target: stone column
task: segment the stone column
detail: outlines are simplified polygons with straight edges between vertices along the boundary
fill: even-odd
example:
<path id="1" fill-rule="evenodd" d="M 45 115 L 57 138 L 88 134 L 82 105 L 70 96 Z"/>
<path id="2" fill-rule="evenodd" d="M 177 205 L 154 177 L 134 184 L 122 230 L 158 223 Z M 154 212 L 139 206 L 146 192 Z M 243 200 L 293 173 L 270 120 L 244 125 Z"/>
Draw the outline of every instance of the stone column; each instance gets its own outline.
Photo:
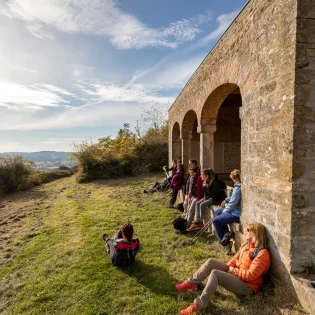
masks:
<path id="1" fill-rule="evenodd" d="M 216 130 L 216 124 L 214 123 L 210 123 L 206 124 L 203 124 L 199 125 L 197 130 L 200 135 L 200 165 L 201 169 L 208 168 L 212 168 L 214 171 L 214 133 Z"/>
<path id="2" fill-rule="evenodd" d="M 182 152 L 182 156 L 181 154 L 182 159 L 182 163 L 184 164 L 186 174 L 188 171 L 188 162 L 191 158 L 191 145 L 192 133 L 182 131 L 181 140 L 182 148 L 181 146 Z"/>
<path id="3" fill-rule="evenodd" d="M 175 139 L 177 140 L 173 140 L 172 145 L 172 159 L 177 159 L 181 158 L 181 139 Z"/>

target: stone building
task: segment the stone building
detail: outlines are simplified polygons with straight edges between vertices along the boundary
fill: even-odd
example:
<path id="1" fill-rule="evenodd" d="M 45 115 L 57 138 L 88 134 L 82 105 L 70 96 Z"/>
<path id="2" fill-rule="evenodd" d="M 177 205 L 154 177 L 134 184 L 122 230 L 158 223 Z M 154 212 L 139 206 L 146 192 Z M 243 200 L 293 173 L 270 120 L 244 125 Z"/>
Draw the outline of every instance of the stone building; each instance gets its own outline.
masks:
<path id="1" fill-rule="evenodd" d="M 186 167 L 189 159 L 194 158 L 200 161 L 201 168 L 210 167 L 218 173 L 228 173 L 235 168 L 240 168 L 242 173 L 242 201 L 243 211 L 241 219 L 242 226 L 249 222 L 256 221 L 262 222 L 268 229 L 269 244 L 273 260 L 273 272 L 285 280 L 297 294 L 303 306 L 315 315 L 314 304 L 311 300 L 311 296 L 315 297 L 315 289 L 296 275 L 304 272 L 305 268 L 315 262 L 315 0 L 250 0 L 197 69 L 169 110 L 169 159 L 181 157 Z"/>

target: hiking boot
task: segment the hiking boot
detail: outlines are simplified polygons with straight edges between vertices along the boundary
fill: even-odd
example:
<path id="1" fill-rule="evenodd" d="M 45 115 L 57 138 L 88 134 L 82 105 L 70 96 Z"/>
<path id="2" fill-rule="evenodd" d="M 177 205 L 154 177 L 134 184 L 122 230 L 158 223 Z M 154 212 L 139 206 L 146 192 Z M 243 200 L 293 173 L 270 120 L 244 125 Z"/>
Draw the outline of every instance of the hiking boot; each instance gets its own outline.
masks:
<path id="1" fill-rule="evenodd" d="M 230 231 L 226 233 L 225 233 L 222 240 L 221 240 L 220 244 L 223 246 L 224 246 L 228 245 L 231 239 L 234 238 L 235 234 L 234 232 Z"/>
<path id="2" fill-rule="evenodd" d="M 104 233 L 102 237 L 105 242 L 106 242 L 110 239 L 107 234 Z"/>
<path id="3" fill-rule="evenodd" d="M 234 242 L 230 241 L 229 242 L 227 245 L 223 246 L 226 254 L 229 255 L 233 254 L 232 253 L 232 247 L 233 243 Z"/>
<path id="4" fill-rule="evenodd" d="M 176 289 L 176 290 L 181 291 L 189 291 L 187 290 L 193 291 L 193 292 L 197 290 L 197 286 L 192 284 L 188 281 L 184 281 L 183 283 L 175 285 Z"/>
<path id="5" fill-rule="evenodd" d="M 200 312 L 201 311 L 196 304 L 190 304 L 190 306 L 188 308 L 181 310 L 180 314 L 183 315 L 187 315 Z"/>

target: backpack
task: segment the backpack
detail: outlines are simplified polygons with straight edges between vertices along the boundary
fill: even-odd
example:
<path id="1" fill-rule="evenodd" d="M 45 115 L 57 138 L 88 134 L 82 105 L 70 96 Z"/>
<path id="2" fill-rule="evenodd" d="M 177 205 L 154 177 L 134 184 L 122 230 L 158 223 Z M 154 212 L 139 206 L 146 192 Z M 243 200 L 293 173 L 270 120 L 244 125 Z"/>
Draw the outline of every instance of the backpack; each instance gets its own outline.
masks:
<path id="1" fill-rule="evenodd" d="M 179 230 L 181 232 L 187 231 L 186 230 L 187 220 L 181 217 L 176 217 L 178 218 L 174 219 L 173 223 L 174 229 Z"/>

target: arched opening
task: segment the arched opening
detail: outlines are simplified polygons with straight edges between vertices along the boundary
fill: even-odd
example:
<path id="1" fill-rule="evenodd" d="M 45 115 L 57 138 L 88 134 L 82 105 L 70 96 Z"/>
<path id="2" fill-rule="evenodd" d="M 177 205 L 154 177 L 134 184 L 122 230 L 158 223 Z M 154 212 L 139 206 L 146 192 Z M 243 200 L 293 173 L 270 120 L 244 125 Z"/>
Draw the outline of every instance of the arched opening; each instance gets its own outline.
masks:
<path id="1" fill-rule="evenodd" d="M 181 147 L 180 132 L 180 128 L 179 123 L 176 122 L 173 127 L 172 132 L 172 160 L 177 159 L 181 159 Z"/>
<path id="2" fill-rule="evenodd" d="M 234 168 L 241 169 L 241 121 L 239 117 L 239 109 L 242 105 L 242 100 L 239 87 L 237 85 L 228 83 L 219 87 L 211 93 L 206 102 L 202 111 L 201 124 L 215 126 L 213 137 L 213 155 L 213 161 L 211 165 L 216 173 L 228 175 Z"/>
<path id="3" fill-rule="evenodd" d="M 181 136 L 183 140 L 182 143 L 182 154 L 183 162 L 186 167 L 188 166 L 188 159 L 196 159 L 199 164 L 200 156 L 200 136 L 197 131 L 198 123 L 196 112 L 191 110 L 186 113 L 184 118 L 182 128 L 182 132 Z"/>

